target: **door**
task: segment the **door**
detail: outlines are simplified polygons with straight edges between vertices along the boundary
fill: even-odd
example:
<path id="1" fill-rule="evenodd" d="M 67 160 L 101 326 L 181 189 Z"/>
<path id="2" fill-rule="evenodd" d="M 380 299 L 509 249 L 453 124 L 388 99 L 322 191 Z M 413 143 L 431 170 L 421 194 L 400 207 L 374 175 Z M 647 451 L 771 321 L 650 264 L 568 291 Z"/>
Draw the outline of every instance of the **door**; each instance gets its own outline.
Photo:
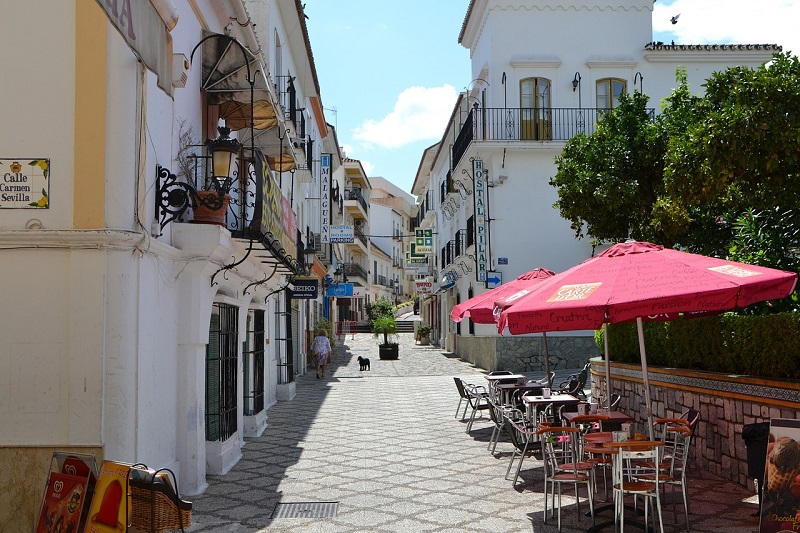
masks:
<path id="1" fill-rule="evenodd" d="M 525 78 L 520 83 L 520 140 L 552 140 L 551 104 L 550 91 L 550 80 L 543 78 Z"/>

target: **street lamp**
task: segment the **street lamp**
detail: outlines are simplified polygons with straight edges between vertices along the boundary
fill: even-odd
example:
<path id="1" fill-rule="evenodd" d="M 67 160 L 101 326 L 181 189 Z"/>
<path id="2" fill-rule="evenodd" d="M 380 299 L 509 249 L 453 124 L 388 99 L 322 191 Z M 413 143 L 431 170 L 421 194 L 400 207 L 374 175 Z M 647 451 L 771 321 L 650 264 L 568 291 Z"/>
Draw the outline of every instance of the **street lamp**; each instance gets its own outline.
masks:
<path id="1" fill-rule="evenodd" d="M 201 220 L 199 213 L 202 207 L 202 222 L 224 225 L 225 213 L 230 198 L 228 194 L 238 174 L 238 156 L 243 146 L 237 139 L 229 137 L 230 129 L 225 126 L 218 127 L 219 137 L 206 141 L 205 145 L 211 162 L 207 169 L 203 190 L 196 189 L 194 183 L 179 180 L 168 168 L 157 165 L 156 198 L 156 210 L 160 231 L 172 220 L 181 221 L 188 208 L 194 209 L 196 223 Z M 206 213 L 211 213 L 208 218 Z M 190 176 L 184 176 L 187 180 Z"/>
<path id="2" fill-rule="evenodd" d="M 579 72 L 576 72 L 574 78 L 571 83 L 572 83 L 573 91 L 574 92 L 578 89 L 579 103 L 579 109 L 583 108 L 582 107 L 581 96 L 580 86 L 581 88 L 581 76 Z"/>
<path id="3" fill-rule="evenodd" d="M 238 172 L 236 159 L 242 148 L 242 145 L 237 139 L 229 137 L 231 129 L 226 126 L 218 126 L 219 136 L 215 139 L 210 139 L 206 141 L 206 146 L 211 156 L 212 162 L 212 177 L 216 191 L 221 195 L 228 194 L 232 183 Z"/>
<path id="4" fill-rule="evenodd" d="M 314 265 L 316 258 L 316 251 L 314 247 L 309 243 L 304 247 L 305 262 L 307 270 L 310 272 Z"/>
<path id="5" fill-rule="evenodd" d="M 643 77 L 641 73 L 642 72 L 637 72 L 634 77 L 633 83 L 635 88 L 637 83 L 637 78 L 639 82 L 639 92 L 643 94 Z"/>

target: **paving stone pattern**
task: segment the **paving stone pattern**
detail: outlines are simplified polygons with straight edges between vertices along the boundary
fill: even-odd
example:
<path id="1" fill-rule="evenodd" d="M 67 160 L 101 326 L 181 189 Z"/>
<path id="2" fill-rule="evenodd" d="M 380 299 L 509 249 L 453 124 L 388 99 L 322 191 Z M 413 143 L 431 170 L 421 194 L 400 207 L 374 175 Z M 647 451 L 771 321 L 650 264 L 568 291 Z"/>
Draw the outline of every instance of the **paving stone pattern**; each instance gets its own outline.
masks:
<path id="1" fill-rule="evenodd" d="M 296 399 L 276 404 L 268 410 L 268 427 L 261 437 L 246 440 L 241 461 L 225 476 L 210 476 L 207 492 L 193 498 L 193 525 L 189 531 L 238 533 L 267 531 L 338 532 L 556 532 L 555 520 L 541 521 L 544 504 L 541 461 L 535 457 L 526 459 L 516 488 L 504 477 L 512 448 L 507 440 L 500 441 L 494 456 L 486 450 L 492 423 L 485 417 L 476 423 L 470 435 L 465 433 L 466 423 L 454 417 L 458 400 L 453 375 L 478 384 L 486 383 L 479 369 L 435 347 L 416 345 L 411 334 L 400 334 L 400 360 L 379 361 L 377 343 L 371 334 L 361 333 L 339 341 L 334 362 L 326 378 L 317 380 L 313 371 L 298 378 Z M 754 532 L 758 527 L 758 520 L 750 515 L 756 507 L 748 489 L 702 472 L 691 472 L 691 531 Z M 270 518 L 278 502 L 338 502 L 336 516 L 328 518 Z M 562 532 L 585 531 L 593 522 L 584 515 L 578 523 L 573 493 L 562 495 Z M 681 505 L 674 523 L 671 504 L 664 508 L 665 532 L 684 531 Z M 360 373 L 357 356 L 369 357 L 372 371 Z M 576 370 L 558 369 L 557 382 Z M 581 513 L 587 509 L 585 495 L 581 497 Z M 598 521 L 610 518 L 608 513 L 598 516 Z M 613 524 L 602 531 L 614 531 Z"/>

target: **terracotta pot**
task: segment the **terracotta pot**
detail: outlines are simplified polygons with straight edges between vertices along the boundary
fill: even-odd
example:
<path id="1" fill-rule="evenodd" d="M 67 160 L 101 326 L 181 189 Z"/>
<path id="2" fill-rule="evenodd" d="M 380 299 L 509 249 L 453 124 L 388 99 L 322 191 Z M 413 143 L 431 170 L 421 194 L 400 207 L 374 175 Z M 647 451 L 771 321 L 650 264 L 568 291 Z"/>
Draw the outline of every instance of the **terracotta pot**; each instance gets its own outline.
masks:
<path id="1" fill-rule="evenodd" d="M 225 217 L 231 196 L 226 194 L 223 199 L 221 207 L 217 209 L 211 209 L 200 203 L 194 211 L 194 217 L 191 223 L 204 224 L 213 224 L 225 227 L 226 225 Z M 201 200 L 213 204 L 218 193 L 214 191 L 198 191 L 197 193 Z"/>

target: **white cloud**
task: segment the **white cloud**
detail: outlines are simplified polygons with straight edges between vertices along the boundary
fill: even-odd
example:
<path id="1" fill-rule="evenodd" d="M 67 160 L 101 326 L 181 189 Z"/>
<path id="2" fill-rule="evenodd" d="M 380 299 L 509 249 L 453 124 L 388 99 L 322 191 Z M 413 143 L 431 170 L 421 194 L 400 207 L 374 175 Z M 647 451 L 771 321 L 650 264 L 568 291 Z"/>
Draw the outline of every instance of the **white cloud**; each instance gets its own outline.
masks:
<path id="1" fill-rule="evenodd" d="M 440 87 L 429 88 L 421 87 L 410 87 L 398 95 L 393 111 L 380 120 L 368 119 L 353 131 L 354 138 L 369 144 L 387 148 L 399 148 L 419 140 L 436 140 L 440 139 L 456 101 L 457 92 L 453 86 L 447 84 Z"/>
<path id="2" fill-rule="evenodd" d="M 795 55 L 800 55 L 800 33 L 796 30 L 800 19 L 800 0 L 675 0 L 671 2 L 658 1 L 653 7 L 653 32 L 668 32 L 674 34 L 676 44 L 704 44 L 708 43 L 731 44 L 777 44 L 782 46 L 784 51 L 790 51 Z M 680 16 L 676 24 L 671 24 L 670 18 L 679 14 Z"/>

